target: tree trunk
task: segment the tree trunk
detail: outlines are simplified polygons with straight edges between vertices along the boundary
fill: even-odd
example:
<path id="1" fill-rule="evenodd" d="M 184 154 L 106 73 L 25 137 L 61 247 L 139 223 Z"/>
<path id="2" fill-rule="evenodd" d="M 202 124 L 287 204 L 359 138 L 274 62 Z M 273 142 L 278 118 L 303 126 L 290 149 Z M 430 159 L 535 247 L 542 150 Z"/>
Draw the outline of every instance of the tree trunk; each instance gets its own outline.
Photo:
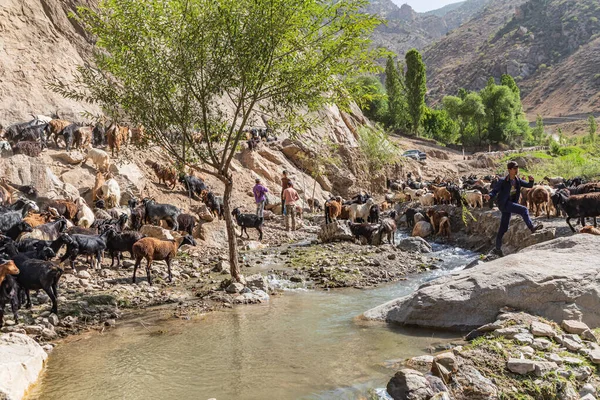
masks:
<path id="1" fill-rule="evenodd" d="M 314 213 L 315 209 L 315 199 L 316 184 L 317 182 L 315 177 L 314 180 L 312 194 L 312 199 L 311 212 Z"/>
<path id="2" fill-rule="evenodd" d="M 228 243 L 230 268 L 232 279 L 238 283 L 240 280 L 240 271 L 238 259 L 237 240 L 234 222 L 232 214 L 231 203 L 231 196 L 233 188 L 233 180 L 231 175 L 226 179 L 224 180 L 225 184 L 225 188 L 223 200 L 224 200 L 224 217 L 226 224 Z"/>

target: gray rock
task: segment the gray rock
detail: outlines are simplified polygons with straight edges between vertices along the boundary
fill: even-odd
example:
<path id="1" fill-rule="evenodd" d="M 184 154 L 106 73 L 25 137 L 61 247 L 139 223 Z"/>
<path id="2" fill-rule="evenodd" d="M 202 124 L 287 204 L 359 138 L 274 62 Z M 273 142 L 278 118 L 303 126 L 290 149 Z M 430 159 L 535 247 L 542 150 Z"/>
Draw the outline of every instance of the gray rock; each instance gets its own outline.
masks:
<path id="1" fill-rule="evenodd" d="M 568 381 L 567 381 L 559 394 L 559 399 L 562 400 L 579 400 L 579 396 L 572 383 Z"/>
<path id="2" fill-rule="evenodd" d="M 552 353 L 546 355 L 546 358 L 550 361 L 560 365 L 561 364 L 564 362 L 563 358 L 556 354 Z"/>
<path id="3" fill-rule="evenodd" d="M 550 325 L 537 321 L 533 321 L 531 324 L 531 332 L 534 336 L 539 337 L 552 337 L 556 336 L 556 332 L 555 331 Z"/>
<path id="4" fill-rule="evenodd" d="M 410 369 L 402 369 L 396 373 L 392 379 L 387 383 L 387 393 L 395 400 L 429 400 L 434 394 L 426 378 L 418 371 Z"/>
<path id="5" fill-rule="evenodd" d="M 44 328 L 41 333 L 42 337 L 46 340 L 52 340 L 57 338 L 58 336 L 58 335 L 54 330 L 46 328 Z"/>
<path id="6" fill-rule="evenodd" d="M 590 352 L 589 356 L 591 360 L 594 364 L 600 364 L 600 349 L 595 349 Z"/>
<path id="7" fill-rule="evenodd" d="M 364 313 L 365 318 L 423 327 L 462 330 L 474 329 L 482 325 L 495 321 L 499 309 L 506 306 L 553 320 L 582 318 L 590 326 L 600 326 L 600 297 L 596 295 L 600 290 L 600 282 L 597 278 L 597 267 L 588 261 L 600 256 L 600 249 L 597 238 L 592 235 L 577 235 L 557 239 L 530 247 L 518 253 L 495 260 L 467 271 L 463 271 L 424 284 L 415 293 L 389 302 Z M 527 268 L 513 268 L 517 264 L 527 265 Z"/>
<path id="8" fill-rule="evenodd" d="M 397 248 L 404 251 L 411 252 L 430 253 L 433 251 L 431 245 L 424 239 L 420 237 L 410 237 L 401 240 L 398 244 Z"/>
<path id="9" fill-rule="evenodd" d="M 546 339 L 540 338 L 535 338 L 531 346 L 536 350 L 543 351 L 550 349 L 552 346 L 552 342 Z"/>
<path id="10" fill-rule="evenodd" d="M 594 395 L 590 394 L 587 394 L 583 396 L 579 399 L 582 400 L 596 400 L 596 397 Z"/>
<path id="11" fill-rule="evenodd" d="M 497 330 L 493 332 L 493 335 L 497 337 L 505 337 L 509 339 L 513 339 L 514 338 L 518 335 L 524 333 L 522 328 L 517 327 L 514 326 L 512 327 L 497 329 Z"/>
<path id="12" fill-rule="evenodd" d="M 587 395 L 590 394 L 594 396 L 596 395 L 596 389 L 592 384 L 588 383 L 586 383 L 581 389 L 579 393 L 580 397 L 581 395 L 582 397 Z"/>
<path id="13" fill-rule="evenodd" d="M 583 382 L 583 381 L 587 381 L 590 376 L 592 376 L 593 372 L 591 368 L 587 366 L 576 366 L 578 367 L 574 367 L 571 371 L 573 374 L 576 380 Z"/>
<path id="14" fill-rule="evenodd" d="M 449 390 L 448 389 L 443 380 L 438 377 L 433 375 L 427 374 L 425 377 L 429 384 L 429 385 L 434 393 L 446 392 Z"/>
<path id="15" fill-rule="evenodd" d="M 230 269 L 229 262 L 225 261 L 219 261 L 212 270 L 213 272 L 217 272 L 225 274 L 230 274 Z"/>
<path id="16" fill-rule="evenodd" d="M 526 344 L 531 345 L 533 342 L 533 335 L 532 335 L 528 333 L 520 333 L 514 336 L 514 340 L 515 340 L 522 344 Z"/>
<path id="17" fill-rule="evenodd" d="M 430 400 L 452 400 L 452 399 L 449 394 L 450 393 L 443 391 L 445 392 L 440 392 L 433 396 Z"/>
<path id="18" fill-rule="evenodd" d="M 227 293 L 239 293 L 244 289 L 244 285 L 240 283 L 236 282 L 234 282 L 227 287 L 226 290 Z"/>
<path id="19" fill-rule="evenodd" d="M 77 273 L 77 276 L 82 279 L 90 279 L 91 277 L 90 273 L 85 270 L 82 270 Z"/>
<path id="20" fill-rule="evenodd" d="M 49 315 L 48 319 L 49 323 L 53 325 L 53 326 L 57 326 L 59 323 L 59 319 L 57 315 L 53 313 Z"/>
<path id="21" fill-rule="evenodd" d="M 562 359 L 563 363 L 571 365 L 581 365 L 585 362 L 579 358 L 573 357 L 562 357 Z"/>
<path id="22" fill-rule="evenodd" d="M 550 372 L 552 372 L 558 369 L 558 365 L 556 363 L 552 362 L 536 361 L 535 365 L 535 369 L 534 372 L 536 376 L 541 377 Z"/>
<path id="23" fill-rule="evenodd" d="M 42 371 L 48 355 L 34 340 L 25 335 L 17 333 L 9 333 L 0 336 L 0 399 L 21 399 L 32 384 L 33 385 L 37 380 L 38 376 Z"/>
<path id="24" fill-rule="evenodd" d="M 557 341 L 566 348 L 571 351 L 577 351 L 583 347 L 583 345 L 579 336 L 575 335 L 563 335 L 559 337 L 557 337 Z"/>
<path id="25" fill-rule="evenodd" d="M 25 326 L 24 329 L 27 334 L 32 335 L 40 335 L 42 332 L 44 328 L 41 326 L 35 325 L 31 325 L 29 326 Z"/>
<path id="26" fill-rule="evenodd" d="M 429 371 L 430 370 L 433 363 L 434 357 L 430 355 L 424 355 L 415 357 L 409 359 L 406 363 L 408 366 Z"/>
<path id="27" fill-rule="evenodd" d="M 252 289 L 257 289 L 265 291 L 265 292 L 269 290 L 269 288 L 268 281 L 266 277 L 260 274 L 256 274 L 254 275 L 248 276 L 246 279 L 247 286 Z"/>
<path id="28" fill-rule="evenodd" d="M 318 238 L 321 242 L 326 243 L 338 241 L 354 241 L 354 237 L 351 232 L 349 227 L 345 221 L 334 221 L 329 224 L 322 224 L 321 229 L 318 235 Z"/>
<path id="29" fill-rule="evenodd" d="M 574 334 L 580 334 L 587 330 L 589 330 L 589 327 L 584 323 L 580 321 L 574 320 L 563 320 L 561 324 L 561 326 L 567 333 Z"/>
<path id="30" fill-rule="evenodd" d="M 472 366 L 466 365 L 461 367 L 460 372 L 456 374 L 455 378 L 458 382 L 458 383 L 464 387 L 469 387 L 472 398 L 481 399 L 490 399 L 495 398 L 498 394 L 498 390 L 491 380 L 485 377 L 475 368 Z"/>
<path id="31" fill-rule="evenodd" d="M 587 341 L 593 342 L 597 342 L 598 340 L 594 334 L 595 333 L 589 329 L 580 334 L 581 338 Z"/>
<path id="32" fill-rule="evenodd" d="M 507 367 L 511 372 L 523 375 L 535 371 L 536 363 L 535 361 L 525 359 L 509 358 L 507 363 Z"/>

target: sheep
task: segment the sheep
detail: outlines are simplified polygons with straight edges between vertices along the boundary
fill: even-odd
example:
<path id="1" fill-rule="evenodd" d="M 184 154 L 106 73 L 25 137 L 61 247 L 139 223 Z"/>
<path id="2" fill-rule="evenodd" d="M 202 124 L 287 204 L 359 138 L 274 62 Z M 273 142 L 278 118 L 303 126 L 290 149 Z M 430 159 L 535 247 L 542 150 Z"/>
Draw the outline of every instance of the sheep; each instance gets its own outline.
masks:
<path id="1" fill-rule="evenodd" d="M 386 201 L 383 201 L 380 205 L 380 207 L 381 211 L 385 211 L 389 209 L 391 209 L 392 205 L 393 204 Z"/>
<path id="2" fill-rule="evenodd" d="M 13 154 L 23 154 L 30 157 L 37 157 L 41 154 L 42 150 L 42 146 L 39 142 L 31 141 L 23 141 L 16 143 L 13 147 Z"/>
<path id="3" fill-rule="evenodd" d="M 438 236 L 442 236 L 448 238 L 450 238 L 451 233 L 451 229 L 449 217 L 445 216 L 440 219 L 439 224 Z"/>
<path id="4" fill-rule="evenodd" d="M 150 165 L 154 171 L 159 181 L 159 185 L 162 181 L 168 188 L 167 182 L 171 183 L 172 185 L 170 189 L 174 189 L 176 185 L 178 177 L 177 172 L 174 168 L 164 166 L 158 163 L 147 160 L 146 164 Z"/>
<path id="5" fill-rule="evenodd" d="M 172 226 L 172 230 L 176 231 L 178 230 L 178 226 L 177 217 L 181 214 L 181 210 L 173 205 L 167 204 L 158 204 L 153 200 L 149 199 L 145 199 L 141 202 L 145 208 L 145 220 L 154 223 L 164 219 L 167 222 Z"/>
<path id="6" fill-rule="evenodd" d="M 196 245 L 195 241 L 191 236 L 187 235 L 176 241 L 170 241 L 147 237 L 141 239 L 134 243 L 132 248 L 134 257 L 136 261 L 134 267 L 132 282 L 136 284 L 136 271 L 140 264 L 142 259 L 146 259 L 147 263 L 146 269 L 148 282 L 152 286 L 151 273 L 151 265 L 154 260 L 163 260 L 166 262 L 168 269 L 168 276 L 169 282 L 172 282 L 171 261 L 176 257 L 178 248 L 185 244 Z"/>
<path id="7" fill-rule="evenodd" d="M 181 174 L 178 181 L 184 185 L 190 198 L 194 198 L 196 196 L 200 197 L 203 191 L 207 191 L 208 189 L 203 180 L 194 176 Z"/>
<path id="8" fill-rule="evenodd" d="M 53 118 L 48 116 L 42 115 L 35 115 L 31 114 L 35 122 L 36 121 L 40 124 L 48 124 L 51 120 L 52 122 Z"/>
<path id="9" fill-rule="evenodd" d="M 453 205 L 459 206 L 463 203 L 463 199 L 460 190 L 461 185 L 448 185 L 447 189 L 451 195 L 451 199 L 450 204 L 455 204 Z"/>
<path id="10" fill-rule="evenodd" d="M 397 214 L 395 210 L 390 212 L 388 217 L 383 219 L 381 225 L 379 234 L 382 235 L 382 243 L 383 241 L 383 234 L 387 234 L 387 239 L 389 244 L 395 244 L 395 234 L 397 229 L 396 218 Z"/>
<path id="11" fill-rule="evenodd" d="M 71 268 L 75 270 L 75 260 L 78 255 L 84 255 L 91 256 L 91 264 L 92 269 L 101 268 L 101 264 L 103 252 L 106 248 L 106 243 L 110 230 L 100 235 L 75 234 L 71 235 L 72 241 L 67 246 L 66 252 L 60 261 L 62 263 L 70 258 L 71 262 Z"/>
<path id="12" fill-rule="evenodd" d="M 128 251 L 130 254 L 133 259 L 133 245 L 145 236 L 142 233 L 133 231 L 126 231 L 119 233 L 110 230 L 107 237 L 106 248 L 111 257 L 111 264 L 109 268 L 113 268 L 115 257 L 117 258 L 117 268 L 121 267 L 121 253 Z"/>
<path id="13" fill-rule="evenodd" d="M 47 138 L 49 141 L 52 137 L 58 149 L 58 139 L 60 134 L 67 126 L 71 125 L 71 122 L 64 120 L 58 119 L 54 119 L 47 123 L 46 130 Z"/>
<path id="14" fill-rule="evenodd" d="M 465 200 L 468 205 L 473 208 L 477 208 L 478 207 L 483 208 L 483 197 L 481 192 L 477 190 L 470 190 L 465 192 Z"/>
<path id="15" fill-rule="evenodd" d="M 369 198 L 371 198 L 372 197 L 368 194 L 361 192 L 350 200 L 343 202 L 342 206 L 343 205 L 347 205 L 349 206 L 355 204 L 361 205 L 366 203 Z"/>
<path id="16" fill-rule="evenodd" d="M 538 217 L 541 210 L 543 205 L 546 209 L 547 218 L 550 219 L 550 208 L 548 204 L 550 201 L 550 195 L 548 191 L 544 187 L 540 186 L 535 186 L 528 194 L 528 200 L 531 207 L 535 208 L 535 216 Z"/>
<path id="17" fill-rule="evenodd" d="M 439 225 L 440 222 L 443 217 L 448 217 L 448 213 L 445 211 L 440 210 L 438 211 L 432 208 L 432 209 L 427 210 L 426 214 L 429 219 L 431 223 L 433 228 L 433 232 L 437 232 Z"/>
<path id="18" fill-rule="evenodd" d="M 596 217 L 600 216 L 600 193 L 596 192 L 569 196 L 562 190 L 556 193 L 551 197 L 555 205 L 564 211 L 567 216 L 566 221 L 573 233 L 576 229 L 571 225 L 570 220 L 573 218 L 582 218 L 583 225 L 585 225 L 585 217 L 594 217 L 594 224 L 596 227 Z"/>
<path id="19" fill-rule="evenodd" d="M 348 225 L 354 237 L 358 240 L 363 236 L 366 240 L 366 244 L 372 244 L 375 235 L 379 233 L 381 228 L 379 224 L 361 223 L 355 223 L 348 221 Z"/>
<path id="20" fill-rule="evenodd" d="M 87 228 L 91 227 L 95 220 L 94 214 L 92 210 L 88 206 L 83 198 L 79 197 L 75 203 L 78 209 L 77 216 L 77 226 L 84 227 L 82 228 Z"/>
<path id="21" fill-rule="evenodd" d="M 11 125 L 8 128 L 7 126 L 4 137 L 10 142 L 15 143 L 21 139 L 23 131 L 24 131 L 28 128 L 40 125 L 37 121 L 33 120 L 31 121 L 18 123 Z"/>
<path id="22" fill-rule="evenodd" d="M 325 223 L 327 224 L 332 223 L 332 221 L 337 219 L 340 215 L 342 210 L 342 200 L 340 196 L 329 200 L 325 204 L 324 210 L 325 212 Z"/>
<path id="23" fill-rule="evenodd" d="M 18 289 L 18 285 L 15 277 L 11 276 L 19 273 L 18 269 L 12 260 L 8 261 L 1 261 L 0 268 L 0 329 L 3 326 L 4 310 L 6 303 L 10 302 L 15 323 L 18 322 L 18 310 L 19 306 Z"/>
<path id="24" fill-rule="evenodd" d="M 120 205 L 121 195 L 120 188 L 117 181 L 113 178 L 106 180 L 102 186 L 102 190 L 103 196 L 108 208 L 116 207 Z"/>
<path id="25" fill-rule="evenodd" d="M 349 221 L 355 222 L 359 219 L 366 221 L 368 217 L 370 209 L 375 203 L 373 199 L 369 197 L 364 204 L 354 204 L 350 205 L 349 216 Z"/>
<path id="26" fill-rule="evenodd" d="M 88 159 L 91 159 L 95 166 L 97 170 L 102 171 L 108 171 L 110 164 L 110 156 L 105 151 L 95 148 L 87 149 L 86 156 L 82 162 L 84 165 Z"/>
<path id="27" fill-rule="evenodd" d="M 88 126 L 83 126 L 74 131 L 74 147 L 77 149 L 86 148 L 91 145 L 92 139 L 92 128 Z"/>
<path id="28" fill-rule="evenodd" d="M 421 206 L 426 207 L 433 206 L 435 202 L 435 199 L 433 194 L 431 193 L 427 193 L 419 197 L 419 199 Z"/>
<path id="29" fill-rule="evenodd" d="M 92 189 L 92 201 L 94 202 L 99 199 L 99 192 L 102 192 L 102 187 L 104 186 L 105 180 L 105 174 L 101 171 L 97 171 L 96 174 L 94 185 Z"/>
<path id="30" fill-rule="evenodd" d="M 196 218 L 192 215 L 183 213 L 178 216 L 177 221 L 179 226 L 179 230 L 187 232 L 189 235 L 193 235 L 193 231 L 195 227 L 196 223 Z"/>
<path id="31" fill-rule="evenodd" d="M 114 157 L 115 148 L 117 152 L 118 157 L 121 145 L 127 142 L 129 135 L 129 128 L 125 126 L 120 126 L 114 122 L 106 129 L 106 136 L 108 145 L 111 150 L 112 157 Z"/>
<path id="32" fill-rule="evenodd" d="M 246 234 L 249 239 L 249 235 L 246 228 L 254 228 L 258 230 L 259 236 L 258 240 L 261 241 L 263 237 L 262 225 L 264 221 L 255 214 L 242 214 L 239 208 L 235 208 L 231 213 L 235 218 L 237 225 L 241 227 L 240 237 L 242 237 L 243 233 L 247 233 Z"/>
<path id="33" fill-rule="evenodd" d="M 11 155 L 12 155 L 12 148 L 9 142 L 5 140 L 1 140 L 0 143 L 0 157 L 7 157 Z"/>
<path id="34" fill-rule="evenodd" d="M 57 288 L 59 280 L 63 273 L 62 269 L 52 261 L 48 261 L 36 259 L 30 259 L 22 255 L 18 255 L 14 260 L 20 272 L 16 279 L 20 289 L 24 290 L 26 295 L 27 301 L 26 308 L 31 308 L 30 290 L 44 290 L 51 300 L 52 304 L 51 313 L 58 314 L 57 300 L 58 296 Z"/>

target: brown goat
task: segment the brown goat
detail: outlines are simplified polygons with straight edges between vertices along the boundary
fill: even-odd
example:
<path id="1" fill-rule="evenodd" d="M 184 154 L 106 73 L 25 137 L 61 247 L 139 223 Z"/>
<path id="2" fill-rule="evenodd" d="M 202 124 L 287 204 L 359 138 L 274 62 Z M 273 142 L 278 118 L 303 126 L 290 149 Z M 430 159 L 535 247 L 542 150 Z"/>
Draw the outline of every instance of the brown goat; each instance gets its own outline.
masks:
<path id="1" fill-rule="evenodd" d="M 531 205 L 527 203 L 529 203 L 529 193 L 530 193 L 532 189 L 530 188 L 523 188 L 525 187 L 521 188 L 521 195 L 520 199 L 519 204 L 525 207 L 530 208 Z"/>
<path id="2" fill-rule="evenodd" d="M 545 208 L 548 220 L 550 217 L 550 208 L 548 204 L 550 201 L 550 195 L 544 187 L 540 186 L 535 186 L 528 194 L 528 199 L 530 206 L 535 209 L 535 216 L 538 217 L 541 211 Z"/>
<path id="3" fill-rule="evenodd" d="M 154 260 L 163 260 L 167 263 L 169 282 L 172 282 L 171 261 L 176 257 L 178 248 L 184 244 L 190 244 L 195 245 L 195 241 L 189 236 L 178 238 L 178 241 L 162 240 L 150 237 L 143 238 L 134 243 L 132 249 L 133 253 L 133 257 L 136 261 L 134 267 L 132 282 L 136 283 L 136 271 L 140 264 L 142 259 L 146 259 L 147 263 L 146 269 L 148 282 L 151 286 L 151 265 Z"/>
<path id="4" fill-rule="evenodd" d="M 426 213 L 430 220 L 433 228 L 433 232 L 437 232 L 438 230 L 439 225 L 441 221 L 444 217 L 448 217 L 448 213 L 445 211 L 439 210 L 441 211 L 436 211 L 435 209 L 431 208 L 426 212 Z"/>
<path id="5" fill-rule="evenodd" d="M 73 202 L 66 200 L 52 200 L 45 204 L 45 209 L 53 208 L 57 210 L 59 216 L 63 216 L 68 219 L 73 220 L 77 215 L 78 209 L 77 205 Z"/>
<path id="6" fill-rule="evenodd" d="M 325 203 L 326 223 L 337 219 L 340 215 L 342 211 L 342 203 L 340 197 L 336 197 L 335 199 L 331 199 L 326 202 Z"/>
<path id="7" fill-rule="evenodd" d="M 45 212 L 41 213 L 30 213 L 27 217 L 23 218 L 24 222 L 28 223 L 32 228 L 34 228 L 52 221 L 53 219 L 53 215 L 49 212 Z"/>
<path id="8" fill-rule="evenodd" d="M 48 139 L 49 141 L 52 136 L 56 146 L 57 148 L 58 146 L 58 136 L 61 131 L 65 128 L 71 124 L 71 122 L 65 120 L 57 119 L 52 119 L 48 124 L 49 133 L 48 135 Z"/>
<path id="9" fill-rule="evenodd" d="M 114 157 L 115 148 L 117 152 L 118 157 L 121 145 L 122 144 L 126 144 L 129 136 L 129 128 L 125 126 L 120 126 L 116 123 L 112 123 L 106 131 L 106 136 L 109 148 L 111 149 L 112 156 Z"/>
<path id="10" fill-rule="evenodd" d="M 12 194 L 14 193 L 14 189 L 9 185 L 6 182 L 4 178 L 3 178 L 1 179 L 0 180 L 0 205 L 7 205 L 12 204 Z"/>
<path id="11" fill-rule="evenodd" d="M 450 238 L 451 233 L 451 229 L 449 217 L 446 216 L 441 218 L 439 222 L 439 226 L 438 235 L 443 237 Z"/>
<path id="12" fill-rule="evenodd" d="M 10 260 L 5 262 L 5 263 L 0 265 L 0 285 L 5 279 L 7 274 L 8 275 L 15 275 L 19 274 L 19 270 L 15 264 L 14 261 Z"/>
<path id="13" fill-rule="evenodd" d="M 437 204 L 450 204 L 452 197 L 451 193 L 444 187 L 439 187 L 431 186 L 432 189 L 434 193 L 434 200 L 435 200 Z"/>
<path id="14" fill-rule="evenodd" d="M 103 172 L 97 170 L 94 186 L 92 189 L 92 202 L 94 202 L 99 199 L 98 194 L 105 182 L 105 176 Z"/>
<path id="15" fill-rule="evenodd" d="M 74 147 L 77 149 L 84 148 L 88 147 L 91 143 L 92 139 L 92 128 L 88 126 L 84 126 L 77 129 L 74 133 Z"/>
<path id="16" fill-rule="evenodd" d="M 13 154 L 23 154 L 30 157 L 36 157 L 40 155 L 42 151 L 42 144 L 38 142 L 34 141 L 23 141 L 16 143 L 13 147 Z"/>
<path id="17" fill-rule="evenodd" d="M 585 225 L 587 226 L 582 227 L 579 233 L 582 233 L 596 235 L 600 236 L 600 229 L 594 227 L 590 225 Z"/>
<path id="18" fill-rule="evenodd" d="M 140 127 L 130 129 L 131 137 L 131 142 L 136 145 L 139 145 L 143 143 L 145 139 L 145 130 L 144 126 L 138 126 Z"/>
<path id="19" fill-rule="evenodd" d="M 176 185 L 178 177 L 175 169 L 171 167 L 167 167 L 155 162 L 149 160 L 145 163 L 150 163 L 151 167 L 154 171 L 159 180 L 159 185 L 162 181 L 168 187 L 167 182 L 172 183 L 171 189 L 174 189 Z"/>

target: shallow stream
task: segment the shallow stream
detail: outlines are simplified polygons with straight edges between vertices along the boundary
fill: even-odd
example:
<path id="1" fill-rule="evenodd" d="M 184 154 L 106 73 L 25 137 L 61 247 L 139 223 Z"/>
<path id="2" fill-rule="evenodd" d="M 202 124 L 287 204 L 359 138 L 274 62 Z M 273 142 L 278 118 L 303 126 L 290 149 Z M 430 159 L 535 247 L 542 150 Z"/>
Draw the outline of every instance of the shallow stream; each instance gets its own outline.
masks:
<path id="1" fill-rule="evenodd" d="M 239 306 L 225 312 L 215 312 L 191 321 L 171 320 L 159 322 L 148 318 L 133 321 L 101 335 L 83 336 L 57 347 L 50 357 L 47 370 L 41 382 L 31 394 L 30 399 L 56 400 L 171 399 L 357 399 L 370 388 L 384 387 L 394 371 L 385 367 L 386 361 L 424 354 L 430 345 L 451 340 L 456 337 L 431 331 L 399 328 L 380 323 L 365 322 L 354 318 L 368 309 L 412 292 L 422 283 L 461 268 L 475 258 L 474 254 L 457 248 L 434 246 L 434 256 L 443 260 L 441 269 L 410 277 L 405 281 L 371 290 L 346 289 L 327 292 L 319 291 L 293 290 L 272 299 L 266 304 L 254 306 Z"/>

